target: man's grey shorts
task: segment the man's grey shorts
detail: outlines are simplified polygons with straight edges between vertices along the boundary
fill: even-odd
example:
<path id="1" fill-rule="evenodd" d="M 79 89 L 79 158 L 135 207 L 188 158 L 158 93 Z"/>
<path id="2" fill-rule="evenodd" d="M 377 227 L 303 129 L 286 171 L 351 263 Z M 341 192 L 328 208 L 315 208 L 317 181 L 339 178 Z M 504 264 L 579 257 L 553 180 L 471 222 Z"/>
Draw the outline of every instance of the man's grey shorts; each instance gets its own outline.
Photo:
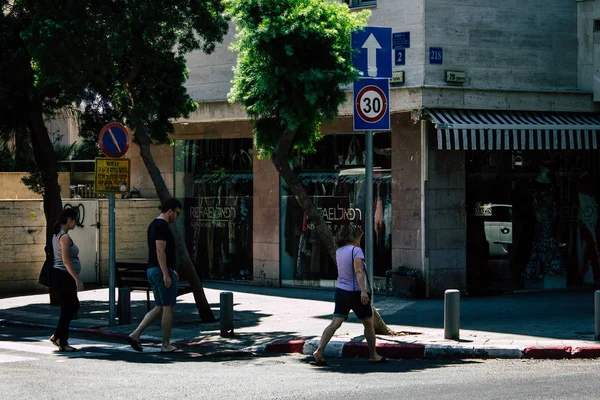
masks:
<path id="1" fill-rule="evenodd" d="M 178 283 L 174 271 L 169 268 L 168 270 L 172 283 L 170 287 L 166 289 L 162 272 L 159 267 L 150 267 L 147 271 L 147 277 L 155 298 L 155 305 L 160 306 L 173 306 L 176 304 L 176 300 L 178 288 Z"/>

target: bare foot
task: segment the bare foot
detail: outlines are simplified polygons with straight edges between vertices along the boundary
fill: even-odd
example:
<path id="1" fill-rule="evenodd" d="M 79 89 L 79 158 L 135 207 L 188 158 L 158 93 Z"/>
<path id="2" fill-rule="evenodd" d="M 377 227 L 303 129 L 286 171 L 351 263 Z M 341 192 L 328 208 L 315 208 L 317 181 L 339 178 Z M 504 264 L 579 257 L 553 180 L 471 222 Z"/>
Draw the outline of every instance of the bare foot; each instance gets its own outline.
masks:
<path id="1" fill-rule="evenodd" d="M 373 358 L 369 358 L 369 364 L 383 364 L 388 362 L 387 358 L 377 355 L 377 356 Z"/>
<path id="2" fill-rule="evenodd" d="M 324 359 L 323 354 L 318 352 L 319 351 L 315 351 L 313 354 L 313 356 L 315 359 L 315 361 L 310 362 L 311 365 L 318 366 L 327 366 L 328 364 L 326 360 Z"/>
<path id="3" fill-rule="evenodd" d="M 314 364 L 317 365 L 326 365 L 327 363 L 325 359 L 322 354 L 317 351 L 316 350 L 313 354 L 313 356 L 315 359 Z"/>
<path id="4" fill-rule="evenodd" d="M 59 347 L 60 347 L 59 340 L 55 337 L 54 333 L 49 339 L 49 340 L 54 346 Z"/>
<path id="5" fill-rule="evenodd" d="M 170 344 L 168 345 L 162 345 L 161 348 L 161 352 L 164 353 L 170 353 L 176 351 L 177 349 L 176 347 Z"/>

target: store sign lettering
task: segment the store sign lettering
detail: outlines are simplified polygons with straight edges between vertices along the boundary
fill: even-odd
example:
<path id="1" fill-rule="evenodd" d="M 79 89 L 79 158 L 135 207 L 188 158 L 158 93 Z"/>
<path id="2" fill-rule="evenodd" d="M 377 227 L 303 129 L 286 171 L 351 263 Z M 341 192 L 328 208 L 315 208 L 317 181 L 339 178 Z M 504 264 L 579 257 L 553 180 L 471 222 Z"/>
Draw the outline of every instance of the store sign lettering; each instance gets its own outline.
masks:
<path id="1" fill-rule="evenodd" d="M 345 209 L 338 206 L 334 208 L 333 207 L 325 208 L 318 208 L 319 212 L 320 212 L 322 217 L 326 222 L 328 221 L 355 220 L 358 213 L 360 221 L 362 219 L 362 215 L 361 210 L 357 208 L 353 208 Z"/>
<path id="2" fill-rule="evenodd" d="M 338 206 L 336 207 L 329 207 L 325 208 L 317 207 L 317 209 L 323 219 L 325 223 L 331 224 L 332 222 L 345 221 L 362 221 L 362 211 L 358 208 L 350 208 L 346 209 Z M 314 229 L 315 227 L 314 223 L 308 223 L 307 226 L 310 229 Z"/>
<path id="3" fill-rule="evenodd" d="M 236 209 L 233 207 L 192 207 L 190 210 L 190 214 L 192 218 L 197 218 L 201 220 L 206 220 L 207 219 L 211 220 L 216 219 L 236 219 Z"/>
<path id="4" fill-rule="evenodd" d="M 492 216 L 492 208 L 491 204 L 488 204 L 476 203 L 475 208 L 475 216 L 481 216 L 479 217 L 486 216 Z"/>

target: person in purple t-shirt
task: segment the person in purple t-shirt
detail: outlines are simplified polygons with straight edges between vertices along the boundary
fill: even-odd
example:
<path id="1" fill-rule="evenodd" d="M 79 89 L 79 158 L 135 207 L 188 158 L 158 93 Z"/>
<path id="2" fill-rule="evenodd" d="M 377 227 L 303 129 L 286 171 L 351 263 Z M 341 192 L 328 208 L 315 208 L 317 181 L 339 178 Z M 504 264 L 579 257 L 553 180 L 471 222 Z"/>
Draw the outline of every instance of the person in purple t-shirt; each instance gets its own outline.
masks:
<path id="1" fill-rule="evenodd" d="M 366 274 L 366 269 L 364 265 L 364 255 L 359 243 L 363 233 L 360 226 L 344 225 L 338 232 L 335 239 L 337 247 L 336 258 L 338 269 L 338 281 L 334 297 L 335 307 L 332 321 L 322 334 L 318 348 L 313 354 L 315 360 L 310 365 L 324 366 L 328 365 L 324 358 L 324 350 L 331 338 L 347 317 L 351 309 L 364 324 L 364 334 L 369 348 L 369 363 L 383 363 L 387 361 L 384 357 L 379 356 L 376 351 L 376 340 L 370 295 L 367 291 Z"/>

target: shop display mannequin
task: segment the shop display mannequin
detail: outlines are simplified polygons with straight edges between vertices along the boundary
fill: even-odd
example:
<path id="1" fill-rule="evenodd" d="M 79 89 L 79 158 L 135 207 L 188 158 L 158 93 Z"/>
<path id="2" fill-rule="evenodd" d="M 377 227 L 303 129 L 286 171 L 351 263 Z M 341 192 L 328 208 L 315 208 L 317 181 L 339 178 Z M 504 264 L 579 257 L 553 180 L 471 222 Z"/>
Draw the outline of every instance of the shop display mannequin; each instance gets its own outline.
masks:
<path id="1" fill-rule="evenodd" d="M 525 269 L 525 279 L 529 281 L 538 281 L 542 279 L 547 275 L 560 275 L 564 273 L 565 269 L 560 254 L 558 241 L 552 236 L 552 229 L 553 223 L 556 217 L 556 208 L 553 196 L 553 183 L 548 174 L 550 170 L 542 165 L 540 174 L 535 180 L 532 192 L 533 209 L 536 221 L 535 236 L 532 245 L 530 257 Z"/>

